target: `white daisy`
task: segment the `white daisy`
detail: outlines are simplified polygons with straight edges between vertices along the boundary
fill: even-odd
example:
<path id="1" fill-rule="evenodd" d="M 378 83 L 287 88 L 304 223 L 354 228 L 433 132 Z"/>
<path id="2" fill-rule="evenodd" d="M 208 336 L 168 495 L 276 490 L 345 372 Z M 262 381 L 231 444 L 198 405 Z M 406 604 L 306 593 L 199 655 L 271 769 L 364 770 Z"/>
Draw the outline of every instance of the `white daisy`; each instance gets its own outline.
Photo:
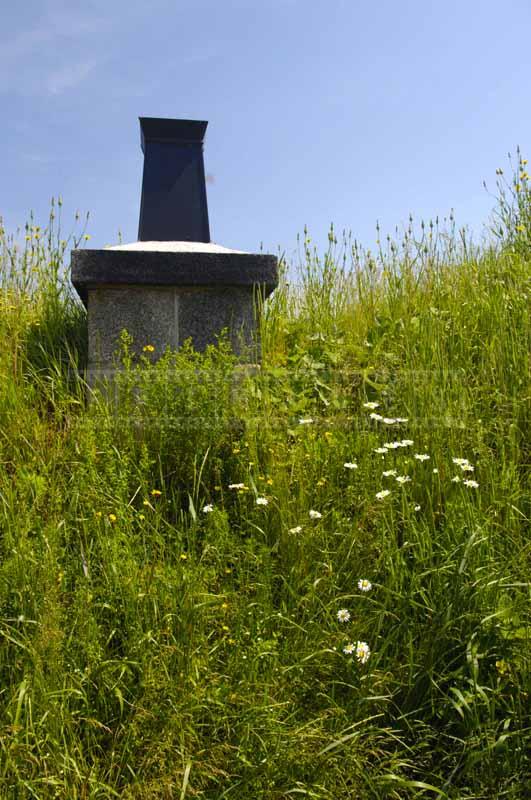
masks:
<path id="1" fill-rule="evenodd" d="M 372 587 L 372 583 L 367 579 L 359 579 L 358 584 L 358 589 L 361 591 L 366 592 L 370 591 Z"/>
<path id="2" fill-rule="evenodd" d="M 267 498 L 262 496 L 260 496 L 256 498 L 256 504 L 261 506 L 265 506 L 268 505 L 268 501 L 269 502 Z"/>
<path id="3" fill-rule="evenodd" d="M 410 446 L 414 444 L 414 442 L 413 440 L 405 439 L 400 441 L 399 444 L 402 447 Z"/>
<path id="4" fill-rule="evenodd" d="M 352 462 L 345 462 L 343 466 L 344 466 L 344 468 L 351 470 L 357 469 L 358 467 L 358 465 L 356 463 Z"/>
<path id="5" fill-rule="evenodd" d="M 451 482 L 457 483 L 461 482 L 461 478 L 458 476 L 454 476 L 451 480 Z"/>
<path id="6" fill-rule="evenodd" d="M 375 453 L 384 455 L 385 454 L 388 452 L 386 447 L 379 447 L 374 450 Z"/>
<path id="7" fill-rule="evenodd" d="M 385 477 L 396 477 L 397 475 L 397 471 L 393 469 L 392 469 L 382 472 L 382 476 Z"/>
<path id="8" fill-rule="evenodd" d="M 419 511 L 421 510 L 421 506 L 419 505 L 415 505 L 414 510 L 415 511 Z"/>
<path id="9" fill-rule="evenodd" d="M 411 481 L 411 480 L 410 476 L 405 476 L 401 475 L 396 477 L 396 481 L 401 484 L 404 484 Z"/>
<path id="10" fill-rule="evenodd" d="M 381 500 L 385 498 L 391 493 L 390 490 L 384 489 L 379 492 L 375 495 L 377 500 Z"/>
<path id="11" fill-rule="evenodd" d="M 211 504 L 207 504 L 202 508 L 202 512 L 205 513 L 209 513 L 213 511 L 213 505 Z"/>
<path id="12" fill-rule="evenodd" d="M 350 612 L 346 609 L 340 609 L 337 613 L 337 618 L 339 622 L 348 622 L 350 619 Z"/>
<path id="13" fill-rule="evenodd" d="M 364 402 L 363 407 L 368 409 L 373 410 L 379 407 L 380 404 L 377 402 L 372 401 L 368 402 Z"/>
<path id="14" fill-rule="evenodd" d="M 398 421 L 394 418 L 383 418 L 384 425 L 385 424 L 392 425 L 396 423 Z"/>
<path id="15" fill-rule="evenodd" d="M 383 418 L 380 414 L 373 412 L 369 415 L 370 419 L 377 421 L 379 421 L 383 420 Z"/>
<path id="16" fill-rule="evenodd" d="M 416 453 L 415 455 L 414 453 L 414 458 L 422 462 L 430 459 L 430 456 L 427 454 L 420 454 Z"/>
<path id="17" fill-rule="evenodd" d="M 313 509 L 309 511 L 309 515 L 311 519 L 320 519 L 322 518 L 322 514 L 321 513 Z"/>
<path id="18" fill-rule="evenodd" d="M 468 487 L 471 488 L 477 488 L 479 487 L 479 483 L 474 480 L 463 480 L 463 484 Z"/>
<path id="19" fill-rule="evenodd" d="M 353 654 L 355 650 L 355 645 L 352 643 L 348 643 L 343 649 L 343 653 L 347 655 L 351 655 Z"/>
<path id="20" fill-rule="evenodd" d="M 291 534 L 297 534 L 301 532 L 302 530 L 302 526 L 299 525 L 292 528 L 287 531 Z"/>
<path id="21" fill-rule="evenodd" d="M 367 643 L 363 641 L 357 641 L 356 648 L 356 657 L 361 664 L 365 664 L 368 660 L 370 656 L 370 649 Z"/>

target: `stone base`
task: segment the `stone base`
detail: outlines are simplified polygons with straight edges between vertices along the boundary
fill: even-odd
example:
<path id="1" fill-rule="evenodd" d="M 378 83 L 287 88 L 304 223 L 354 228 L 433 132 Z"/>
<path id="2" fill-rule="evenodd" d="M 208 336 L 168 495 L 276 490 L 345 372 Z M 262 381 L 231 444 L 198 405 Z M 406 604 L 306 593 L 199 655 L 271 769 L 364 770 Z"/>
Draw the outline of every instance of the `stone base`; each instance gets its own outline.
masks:
<path id="1" fill-rule="evenodd" d="M 186 289 L 166 287 L 133 287 L 104 287 L 88 290 L 88 344 L 89 362 L 111 365 L 118 349 L 121 332 L 125 329 L 133 338 L 133 351 L 140 354 L 146 345 L 153 346 L 153 358 L 159 357 L 169 348 L 175 351 L 190 337 L 196 350 L 202 351 L 210 344 L 216 344 L 220 332 L 227 329 L 228 339 L 234 352 L 249 360 L 249 355 L 259 347 L 256 322 L 255 301 L 252 290 L 240 287 L 215 289 L 207 287 Z"/>
<path id="2" fill-rule="evenodd" d="M 183 242 L 139 243 L 103 250 L 73 250 L 72 255 L 72 282 L 88 309 L 89 371 L 111 369 L 118 351 L 121 332 L 125 329 L 133 337 L 133 352 L 142 353 L 146 344 L 155 348 L 150 356 L 156 360 L 167 348 L 177 349 L 190 337 L 195 350 L 203 350 L 210 344 L 215 344 L 220 333 L 226 328 L 233 351 L 246 362 L 256 361 L 259 353 L 257 330 L 257 311 L 259 304 L 277 285 L 277 260 L 274 256 L 233 251 L 212 244 Z"/>

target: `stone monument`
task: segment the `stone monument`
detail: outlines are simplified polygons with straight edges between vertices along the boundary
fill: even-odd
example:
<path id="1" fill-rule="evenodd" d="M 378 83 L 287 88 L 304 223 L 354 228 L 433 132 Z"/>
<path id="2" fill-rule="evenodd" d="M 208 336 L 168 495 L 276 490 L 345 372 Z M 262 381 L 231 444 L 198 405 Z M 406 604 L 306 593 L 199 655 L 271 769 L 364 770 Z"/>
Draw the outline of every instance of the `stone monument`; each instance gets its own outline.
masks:
<path id="1" fill-rule="evenodd" d="M 227 328 L 233 351 L 245 362 L 256 361 L 259 356 L 256 313 L 260 303 L 278 284 L 278 264 L 275 256 L 228 249 L 210 241 L 203 156 L 203 142 L 207 121 L 140 118 L 141 138 L 144 162 L 138 242 L 99 249 L 73 250 L 71 264 L 72 282 L 87 309 L 89 348 L 89 383 L 112 374 L 121 331 L 126 329 L 133 339 L 133 350 L 140 352 L 149 344 L 153 359 L 161 356 L 167 348 L 177 349 L 190 337 L 195 350 L 202 350 L 210 343 L 215 343 L 221 331 Z"/>

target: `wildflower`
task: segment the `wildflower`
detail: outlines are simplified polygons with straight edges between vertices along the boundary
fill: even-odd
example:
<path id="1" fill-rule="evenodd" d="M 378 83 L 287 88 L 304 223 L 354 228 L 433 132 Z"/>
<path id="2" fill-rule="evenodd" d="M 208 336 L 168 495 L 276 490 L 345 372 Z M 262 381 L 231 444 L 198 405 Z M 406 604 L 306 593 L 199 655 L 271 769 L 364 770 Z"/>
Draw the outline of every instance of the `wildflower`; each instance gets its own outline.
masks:
<path id="1" fill-rule="evenodd" d="M 371 402 L 367 402 L 363 403 L 363 407 L 368 409 L 373 410 L 379 407 L 380 404 L 378 402 L 370 401 Z"/>
<path id="2" fill-rule="evenodd" d="M 398 417 L 397 419 L 396 417 L 396 422 L 399 423 L 407 423 L 409 420 L 409 418 L 402 418 Z"/>
<path id="3" fill-rule="evenodd" d="M 525 227 L 522 225 L 517 225 L 516 227 L 516 231 L 519 232 L 523 232 L 525 231 Z"/>
<path id="4" fill-rule="evenodd" d="M 291 534 L 297 534 L 301 532 L 302 530 L 302 526 L 299 525 L 292 528 L 287 531 Z"/>
<path id="5" fill-rule="evenodd" d="M 343 466 L 345 466 L 343 467 L 350 470 L 354 470 L 358 468 L 357 464 L 353 462 L 345 462 Z"/>
<path id="6" fill-rule="evenodd" d="M 300 425 L 311 424 L 314 422 L 313 418 L 299 418 L 299 423 Z"/>
<path id="7" fill-rule="evenodd" d="M 143 352 L 150 352 L 150 353 L 154 352 L 155 348 L 153 345 L 149 344 L 148 344 L 143 347 Z"/>
<path id="8" fill-rule="evenodd" d="M 235 483 L 233 484 L 229 484 L 228 487 L 230 489 L 238 490 L 242 490 L 246 488 L 245 484 L 243 483 Z"/>
<path id="9" fill-rule="evenodd" d="M 419 511 L 421 510 L 421 506 L 419 505 L 415 505 L 414 510 L 415 511 Z"/>
<path id="10" fill-rule="evenodd" d="M 384 419 L 383 418 L 380 414 L 374 412 L 369 415 L 370 419 L 372 419 L 376 421 L 380 421 Z"/>
<path id="11" fill-rule="evenodd" d="M 387 448 L 383 447 L 379 447 L 374 450 L 375 453 L 385 455 L 387 452 Z"/>
<path id="12" fill-rule="evenodd" d="M 236 447 L 232 449 L 232 453 L 235 454 L 239 454 L 241 451 L 239 447 Z"/>
<path id="13" fill-rule="evenodd" d="M 202 508 L 202 512 L 206 514 L 212 512 L 214 509 L 212 504 L 207 504 Z"/>
<path id="14" fill-rule="evenodd" d="M 468 463 L 460 465 L 463 472 L 467 471 L 468 472 L 473 472 L 474 470 L 474 466 L 469 463 Z"/>
<path id="15" fill-rule="evenodd" d="M 144 501 L 143 499 L 143 505 L 146 506 L 150 506 L 151 508 L 151 505 L 149 501 L 150 500 L 145 499 Z"/>
<path id="16" fill-rule="evenodd" d="M 399 446 L 403 447 L 410 446 L 414 444 L 414 442 L 413 440 L 405 439 L 400 442 L 399 441 Z"/>
<path id="17" fill-rule="evenodd" d="M 356 647 L 356 657 L 361 664 L 365 664 L 368 660 L 370 656 L 370 649 L 367 643 L 363 641 L 358 641 Z"/>
<path id="18" fill-rule="evenodd" d="M 385 477 L 394 477 L 397 475 L 397 471 L 393 469 L 392 469 L 382 472 L 382 476 Z"/>
<path id="19" fill-rule="evenodd" d="M 267 498 L 262 496 L 260 496 L 256 498 L 256 504 L 260 506 L 264 506 L 268 505 L 268 501 L 269 502 Z"/>
<path id="20" fill-rule="evenodd" d="M 414 455 L 414 458 L 422 462 L 430 459 L 430 456 L 427 454 L 418 454 L 418 453 Z"/>
<path id="21" fill-rule="evenodd" d="M 188 555 L 186 553 L 182 553 L 180 556 L 180 559 L 184 561 L 188 559 Z"/>
<path id="22" fill-rule="evenodd" d="M 97 511 L 95 515 L 97 516 L 95 517 L 100 517 L 102 516 L 102 512 L 101 511 Z"/>
<path id="23" fill-rule="evenodd" d="M 138 514 L 138 519 L 142 521 L 145 520 L 145 515 L 141 513 Z"/>
<path id="24" fill-rule="evenodd" d="M 451 482 L 457 483 L 461 482 L 461 478 L 458 476 L 454 476 L 451 480 Z"/>
<path id="25" fill-rule="evenodd" d="M 498 659 L 495 663 L 496 668 L 500 675 L 504 675 L 510 672 L 510 665 L 503 659 L 499 660 Z"/>
<path id="26" fill-rule="evenodd" d="M 438 468 L 435 468 L 432 470 L 433 474 L 438 474 L 439 471 Z"/>
<path id="27" fill-rule="evenodd" d="M 266 484 L 270 486 L 274 485 L 273 484 L 273 480 L 270 478 L 269 477 L 266 481 Z"/>
<path id="28" fill-rule="evenodd" d="M 479 487 L 479 483 L 474 480 L 463 480 L 463 484 L 468 487 L 471 488 L 477 488 Z"/>
<path id="29" fill-rule="evenodd" d="M 343 653 L 347 655 L 351 655 L 353 654 L 355 650 L 355 645 L 352 643 L 348 643 L 343 649 Z"/>
<path id="30" fill-rule="evenodd" d="M 459 457 L 460 458 L 455 457 L 451 459 L 453 463 L 459 466 L 462 466 L 469 463 L 468 459 Z"/>
<path id="31" fill-rule="evenodd" d="M 223 631 L 228 632 L 230 630 L 229 627 L 230 626 L 224 625 L 223 624 L 222 629 Z"/>
<path id="32" fill-rule="evenodd" d="M 383 422 L 390 425 L 394 424 L 398 421 L 394 418 L 383 418 Z"/>
<path id="33" fill-rule="evenodd" d="M 411 481 L 411 480 L 410 476 L 406 476 L 402 475 L 396 477 L 396 481 L 401 484 L 404 484 Z"/>
<path id="34" fill-rule="evenodd" d="M 310 518 L 313 519 L 320 519 L 322 518 L 322 514 L 319 512 L 315 510 L 310 510 L 309 513 Z"/>
<path id="35" fill-rule="evenodd" d="M 154 489 L 151 491 L 151 495 L 154 497 L 158 497 L 162 495 L 162 493 L 160 490 Z"/>
<path id="36" fill-rule="evenodd" d="M 349 621 L 351 616 L 349 611 L 347 610 L 349 609 L 340 609 L 337 613 L 337 618 L 339 622 L 347 622 Z"/>
<path id="37" fill-rule="evenodd" d="M 382 490 L 376 494 L 376 499 L 381 500 L 388 496 L 390 494 L 390 490 L 385 489 L 383 490 Z"/>
<path id="38" fill-rule="evenodd" d="M 117 518 L 115 514 L 111 513 L 108 516 L 109 521 L 112 523 L 116 522 Z"/>
<path id="39" fill-rule="evenodd" d="M 384 446 L 387 450 L 396 449 L 400 447 L 400 442 L 398 442 L 394 441 L 396 442 L 385 443 Z"/>
<path id="40" fill-rule="evenodd" d="M 367 579 L 359 579 L 358 584 L 358 589 L 361 591 L 366 592 L 370 591 L 372 587 L 372 583 Z"/>

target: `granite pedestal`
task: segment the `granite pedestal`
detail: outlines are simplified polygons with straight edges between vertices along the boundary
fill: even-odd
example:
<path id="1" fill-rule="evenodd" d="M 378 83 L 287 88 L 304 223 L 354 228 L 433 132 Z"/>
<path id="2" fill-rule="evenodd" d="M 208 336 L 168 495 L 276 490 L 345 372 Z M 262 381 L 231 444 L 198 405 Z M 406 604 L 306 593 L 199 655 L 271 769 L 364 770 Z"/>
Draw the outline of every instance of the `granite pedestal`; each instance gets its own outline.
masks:
<path id="1" fill-rule="evenodd" d="M 133 350 L 140 354 L 146 345 L 153 346 L 152 359 L 160 357 L 167 348 L 177 349 L 190 337 L 195 350 L 204 350 L 208 344 L 215 344 L 222 330 L 227 329 L 233 351 L 245 362 L 258 360 L 257 314 L 258 300 L 267 297 L 278 284 L 277 258 L 271 255 L 246 253 L 203 242 L 138 242 L 99 250 L 73 250 L 72 255 L 72 282 L 88 310 L 89 364 L 89 382 L 113 373 L 121 333 L 125 328 L 133 339 Z"/>

